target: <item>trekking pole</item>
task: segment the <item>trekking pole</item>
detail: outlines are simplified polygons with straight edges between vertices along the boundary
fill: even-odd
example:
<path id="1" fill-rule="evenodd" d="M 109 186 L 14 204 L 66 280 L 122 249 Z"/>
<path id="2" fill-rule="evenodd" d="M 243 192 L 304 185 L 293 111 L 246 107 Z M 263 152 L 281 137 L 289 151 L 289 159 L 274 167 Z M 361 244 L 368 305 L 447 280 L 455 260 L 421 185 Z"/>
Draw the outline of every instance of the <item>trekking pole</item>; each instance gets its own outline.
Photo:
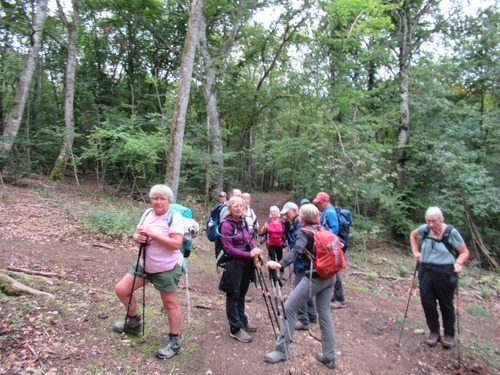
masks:
<path id="1" fill-rule="evenodd" d="M 146 312 L 145 303 L 145 279 L 147 274 L 146 271 L 146 248 L 147 244 L 141 244 L 142 246 L 143 266 L 143 288 L 142 309 L 143 316 L 142 333 L 144 338 L 145 332 L 145 310 Z"/>
<path id="2" fill-rule="evenodd" d="M 183 262 L 183 266 L 185 274 L 185 285 L 187 301 L 187 308 L 188 312 L 187 319 L 188 322 L 191 322 L 191 310 L 190 295 L 189 286 L 188 275 L 188 271 L 187 262 L 185 258 L 184 258 Z"/>
<path id="3" fill-rule="evenodd" d="M 273 330 L 275 338 L 276 340 L 278 336 L 276 330 L 272 316 L 270 307 L 266 298 L 264 287 L 261 278 L 261 273 L 257 272 L 257 277 L 259 281 L 259 284 L 261 288 L 262 292 L 262 296 L 264 300 L 268 314 Z M 260 269 L 262 265 L 262 262 L 259 258 L 256 262 L 254 260 L 255 267 L 260 270 Z"/>
<path id="4" fill-rule="evenodd" d="M 458 366 L 457 370 L 454 371 L 455 375 L 462 375 L 461 364 L 460 337 L 460 332 L 459 311 L 459 297 L 458 286 L 458 282 L 457 280 L 456 297 L 456 311 L 457 331 L 457 354 Z"/>
<path id="5" fill-rule="evenodd" d="M 273 288 L 273 292 L 275 293 L 275 298 L 277 302 L 278 299 L 275 290 L 278 290 L 279 297 L 283 315 L 281 330 L 282 331 L 281 336 L 285 350 L 285 354 L 288 361 L 290 358 L 290 352 L 292 352 L 296 370 L 298 374 L 300 374 L 300 370 L 298 366 L 298 361 L 294 349 L 292 345 L 292 338 L 290 329 L 286 313 L 283 299 L 281 289 L 282 284 L 277 275 L 277 270 L 269 270 L 270 275 Z M 285 330 L 286 330 L 290 343 L 288 348 L 284 334 Z M 282 328 L 284 324 L 285 328 Z M 292 371 L 289 372 L 292 373 Z"/>
<path id="6" fill-rule="evenodd" d="M 145 245 L 141 243 L 139 249 L 138 256 L 135 268 L 133 281 L 130 295 L 129 300 L 127 305 L 127 309 L 124 324 L 124 331 L 120 334 L 123 338 L 125 335 L 125 329 L 129 312 L 134 291 L 135 283 L 137 277 L 139 264 L 142 254 L 145 248 Z"/>
<path id="7" fill-rule="evenodd" d="M 405 323 L 407 316 L 408 311 L 410 303 L 415 280 L 418 267 L 418 263 L 417 261 L 415 268 L 412 279 L 411 287 L 410 288 L 409 295 L 408 299 L 404 316 L 403 322 L 400 333 L 399 338 L 397 343 L 397 347 L 398 346 L 402 345 L 400 344 L 404 328 Z"/>
<path id="8" fill-rule="evenodd" d="M 258 268 L 259 277 L 259 281 L 264 288 L 267 296 L 267 299 L 273 313 L 274 318 L 277 324 L 278 330 L 280 326 L 280 325 L 277 313 L 272 302 L 271 296 L 267 285 L 265 279 L 264 275 L 262 271 L 262 268 Z M 276 330 L 275 333 L 276 339 L 279 335 L 276 335 Z M 273 328 L 274 330 L 274 326 L 273 324 Z M 266 305 L 267 307 L 267 302 Z"/>

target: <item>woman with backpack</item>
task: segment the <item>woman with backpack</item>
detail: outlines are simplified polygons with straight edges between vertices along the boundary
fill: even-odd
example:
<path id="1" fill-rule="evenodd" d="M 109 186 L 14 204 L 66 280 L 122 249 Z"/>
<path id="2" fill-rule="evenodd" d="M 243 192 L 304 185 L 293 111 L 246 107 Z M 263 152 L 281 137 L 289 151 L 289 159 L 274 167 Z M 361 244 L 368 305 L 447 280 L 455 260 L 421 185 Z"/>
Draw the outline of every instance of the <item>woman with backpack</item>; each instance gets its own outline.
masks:
<path id="1" fill-rule="evenodd" d="M 242 198 L 238 196 L 234 196 L 229 199 L 227 207 L 228 214 L 221 223 L 220 235 L 222 243 L 223 249 L 228 258 L 225 268 L 220 281 L 219 289 L 226 293 L 226 313 L 230 328 L 230 336 L 239 341 L 247 344 L 253 340 L 247 332 L 256 332 L 258 327 L 250 323 L 245 311 L 245 296 L 248 290 L 250 282 L 256 280 L 255 269 L 253 258 L 259 257 L 263 250 L 253 246 L 252 237 L 248 229 L 248 226 L 244 216 L 245 210 L 245 206 Z"/>
<path id="2" fill-rule="evenodd" d="M 139 312 L 134 292 L 143 286 L 151 283 L 159 293 L 168 318 L 170 332 L 165 347 L 161 348 L 156 352 L 156 356 L 161 359 L 168 359 L 182 352 L 181 324 L 182 318 L 182 311 L 177 299 L 177 292 L 179 280 L 182 275 L 183 255 L 181 251 L 184 233 L 184 222 L 179 211 L 173 210 L 169 219 L 169 210 L 174 201 L 174 195 L 170 187 L 160 184 L 152 187 L 149 194 L 152 208 L 145 211 L 132 237 L 135 242 L 145 245 L 140 251 L 138 262 L 115 286 L 115 292 L 127 311 L 127 315 L 125 321 L 114 323 L 113 330 L 119 333 L 138 334 L 143 328 L 143 321 L 142 316 Z"/>
<path id="3" fill-rule="evenodd" d="M 429 207 L 426 212 L 425 217 L 427 223 L 420 226 L 411 232 L 410 237 L 411 248 L 418 265 L 418 271 L 421 302 L 430 334 L 426 342 L 429 347 L 434 347 L 441 341 L 444 349 L 452 349 L 455 342 L 454 336 L 455 332 L 455 311 L 453 301 L 454 294 L 458 285 L 458 275 L 462 270 L 463 265 L 469 257 L 469 252 L 461 234 L 456 228 L 445 223 L 442 211 L 437 207 Z M 439 317 L 437 309 L 438 300 L 443 322 L 444 338 L 441 339 Z M 419 239 L 423 241 L 419 250 Z"/>
<path id="4" fill-rule="evenodd" d="M 283 256 L 284 241 L 283 241 L 285 226 L 283 219 L 280 216 L 280 212 L 278 206 L 270 206 L 270 217 L 265 223 L 259 232 L 261 236 L 267 235 L 265 241 L 269 254 L 269 259 L 279 262 Z M 284 270 L 280 270 L 282 279 L 284 276 Z"/>
<path id="5" fill-rule="evenodd" d="M 335 275 L 329 278 L 320 278 L 315 270 L 308 272 L 297 285 L 284 304 L 284 310 L 281 328 L 281 336 L 276 340 L 274 350 L 265 354 L 264 360 L 269 363 L 277 363 L 289 359 L 290 346 L 295 328 L 298 310 L 313 297 L 315 297 L 317 313 L 318 312 L 321 335 L 322 352 L 316 354 L 316 359 L 322 363 L 330 369 L 335 369 L 336 352 L 335 351 L 334 326 L 330 311 L 330 298 L 336 279 Z M 295 244 L 285 256 L 278 262 L 272 260 L 267 262 L 266 266 L 271 270 L 280 270 L 291 265 L 298 257 L 302 260 L 306 270 L 310 269 L 311 261 L 304 251 L 314 254 L 314 230 L 322 230 L 318 222 L 319 214 L 318 208 L 312 204 L 304 204 L 299 211 L 301 228 L 297 233 Z"/>

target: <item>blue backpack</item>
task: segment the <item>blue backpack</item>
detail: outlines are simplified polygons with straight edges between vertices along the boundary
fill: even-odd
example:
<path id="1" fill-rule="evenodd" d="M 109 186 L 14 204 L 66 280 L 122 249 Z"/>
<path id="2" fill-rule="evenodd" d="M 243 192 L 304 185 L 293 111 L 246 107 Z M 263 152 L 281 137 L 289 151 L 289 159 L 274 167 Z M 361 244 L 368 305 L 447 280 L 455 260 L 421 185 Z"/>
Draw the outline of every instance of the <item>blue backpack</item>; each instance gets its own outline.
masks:
<path id="1" fill-rule="evenodd" d="M 184 258 L 188 258 L 192 249 L 192 239 L 198 235 L 199 231 L 199 225 L 192 217 L 192 211 L 190 208 L 177 204 L 171 204 L 169 211 L 167 215 L 169 228 L 171 224 L 173 219 L 173 212 L 176 211 L 180 213 L 183 217 L 184 227 L 184 235 L 182 244 L 181 249 L 181 253 L 183 254 Z"/>
<path id="2" fill-rule="evenodd" d="M 352 222 L 352 216 L 351 212 L 346 208 L 339 207 L 334 205 L 333 207 L 337 213 L 337 218 L 339 222 L 339 231 L 338 236 L 343 244 L 344 246 L 349 243 L 349 230 L 351 226 Z M 343 248 L 345 252 L 346 247 Z M 328 225 L 326 226 L 329 230 Z"/>
<path id="3" fill-rule="evenodd" d="M 349 236 L 350 226 L 352 223 L 352 216 L 351 212 L 347 209 L 337 206 L 333 206 L 336 211 L 338 219 L 339 227 L 338 237 L 343 241 L 346 246 L 349 241 Z"/>
<path id="4" fill-rule="evenodd" d="M 218 203 L 211 212 L 206 222 L 206 231 L 207 237 L 211 242 L 215 242 L 219 237 L 220 235 L 218 231 L 219 224 L 220 214 L 223 208 L 228 205 L 225 203 Z"/>

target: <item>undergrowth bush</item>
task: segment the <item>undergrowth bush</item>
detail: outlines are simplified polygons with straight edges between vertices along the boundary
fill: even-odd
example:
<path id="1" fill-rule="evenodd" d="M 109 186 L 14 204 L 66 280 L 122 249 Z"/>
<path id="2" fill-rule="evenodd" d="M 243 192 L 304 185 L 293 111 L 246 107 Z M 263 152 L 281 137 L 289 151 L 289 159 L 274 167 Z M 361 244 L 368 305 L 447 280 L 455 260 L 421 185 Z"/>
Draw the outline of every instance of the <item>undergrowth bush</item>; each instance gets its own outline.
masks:
<path id="1" fill-rule="evenodd" d="M 124 235 L 131 236 L 135 230 L 139 218 L 142 212 L 142 209 L 127 207 L 125 208 L 116 208 L 108 209 L 98 208 L 87 213 L 82 219 L 86 231 L 90 233 L 101 234 L 114 238 L 118 238 Z"/>

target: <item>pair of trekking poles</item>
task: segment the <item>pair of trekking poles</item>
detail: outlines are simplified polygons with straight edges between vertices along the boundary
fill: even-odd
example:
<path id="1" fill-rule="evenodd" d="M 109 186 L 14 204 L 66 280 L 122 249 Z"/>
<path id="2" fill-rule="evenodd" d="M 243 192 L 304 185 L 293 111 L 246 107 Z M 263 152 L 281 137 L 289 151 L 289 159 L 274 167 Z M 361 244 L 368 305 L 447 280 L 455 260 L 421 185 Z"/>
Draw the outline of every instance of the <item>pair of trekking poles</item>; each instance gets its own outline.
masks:
<path id="1" fill-rule="evenodd" d="M 460 346 L 461 342 L 460 335 L 459 302 L 458 283 L 457 279 L 457 286 L 455 291 L 456 299 L 456 311 L 457 333 L 457 358 L 458 363 L 457 366 L 457 370 L 455 370 L 455 375 L 462 375 L 461 368 L 461 355 Z M 408 311 L 415 282 L 417 272 L 419 263 L 417 261 L 413 275 L 410 289 L 405 311 L 402 325 L 398 341 L 396 346 L 401 346 L 401 340 Z"/>
<path id="2" fill-rule="evenodd" d="M 152 242 L 148 237 L 145 243 L 140 243 L 137 261 L 135 268 L 133 281 L 130 295 L 129 300 L 127 306 L 127 310 L 124 323 L 124 331 L 121 333 L 122 337 L 125 336 L 125 330 L 133 296 L 136 279 L 138 275 L 139 263 L 142 256 L 143 264 L 143 273 L 141 274 L 142 278 L 145 278 L 147 274 L 146 271 L 146 250 L 147 246 Z M 145 283 L 143 282 L 142 311 L 143 316 L 142 334 L 144 338 L 145 316 Z"/>
<path id="3" fill-rule="evenodd" d="M 270 321 L 273 329 L 275 340 L 282 339 L 287 360 L 291 358 L 289 350 L 291 349 L 295 364 L 295 367 L 298 371 L 298 362 L 296 354 L 292 346 L 287 346 L 283 328 L 282 325 L 284 325 L 291 343 L 291 334 L 286 313 L 282 291 L 282 287 L 283 285 L 276 270 L 269 270 L 269 275 L 274 297 L 274 305 L 271 297 L 262 268 L 263 262 L 260 258 L 254 258 L 254 264 L 257 271 L 257 276 Z M 280 323 L 280 306 L 283 314 L 283 319 Z"/>

